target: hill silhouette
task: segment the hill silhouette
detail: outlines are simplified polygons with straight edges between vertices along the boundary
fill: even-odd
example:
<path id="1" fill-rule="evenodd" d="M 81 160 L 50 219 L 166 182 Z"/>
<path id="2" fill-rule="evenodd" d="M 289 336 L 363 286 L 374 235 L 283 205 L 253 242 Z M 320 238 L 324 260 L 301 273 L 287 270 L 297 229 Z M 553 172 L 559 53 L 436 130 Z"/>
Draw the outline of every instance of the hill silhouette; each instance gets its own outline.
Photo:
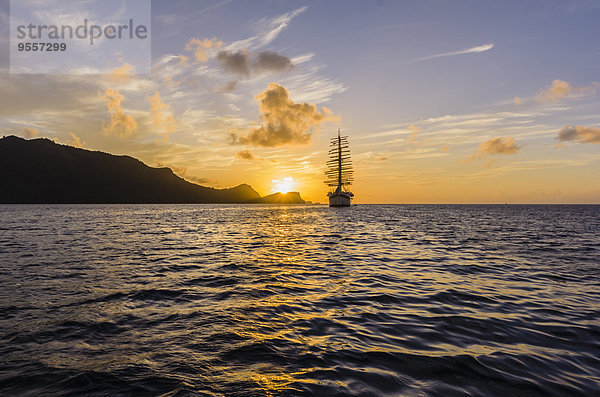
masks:
<path id="1" fill-rule="evenodd" d="M 244 203 L 255 202 L 262 198 L 251 186 L 244 184 L 228 189 L 216 189 L 195 184 L 187 181 L 174 174 L 170 168 L 152 168 L 140 161 L 129 156 L 119 156 L 57 144 L 50 140 L 42 138 L 27 140 L 14 136 L 0 138 L 0 203 Z"/>
<path id="2" fill-rule="evenodd" d="M 279 192 L 270 195 L 253 200 L 254 203 L 269 204 L 304 204 L 306 200 L 303 200 L 298 192 L 291 192 L 283 193 Z"/>

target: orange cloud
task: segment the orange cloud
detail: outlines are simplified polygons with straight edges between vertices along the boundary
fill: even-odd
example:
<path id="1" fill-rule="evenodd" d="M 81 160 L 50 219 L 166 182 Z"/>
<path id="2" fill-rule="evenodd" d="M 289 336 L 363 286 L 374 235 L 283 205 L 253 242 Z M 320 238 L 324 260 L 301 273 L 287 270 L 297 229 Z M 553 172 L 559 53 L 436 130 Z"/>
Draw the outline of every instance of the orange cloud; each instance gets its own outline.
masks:
<path id="1" fill-rule="evenodd" d="M 128 63 L 124 63 L 123 65 L 114 69 L 105 76 L 113 81 L 120 83 L 125 83 L 131 78 L 135 75 L 133 71 L 134 71 L 134 67 Z"/>
<path id="2" fill-rule="evenodd" d="M 515 154 L 520 150 L 520 146 L 516 145 L 515 140 L 511 137 L 503 138 L 505 137 L 498 137 L 487 140 L 479 145 L 478 152 L 471 156 L 471 160 L 479 159 L 487 155 L 495 155 L 499 154 L 508 155 Z"/>
<path id="3" fill-rule="evenodd" d="M 71 138 L 67 143 L 67 144 L 77 148 L 83 148 L 85 144 L 77 135 L 72 132 L 69 132 L 69 134 Z"/>
<path id="4" fill-rule="evenodd" d="M 594 94 L 596 91 L 597 83 L 593 83 L 591 87 L 579 87 L 570 85 L 568 82 L 556 79 L 552 83 L 550 87 L 540 90 L 535 97 L 536 101 L 544 103 L 551 102 L 556 102 L 565 97 L 574 97 L 587 94 Z"/>
<path id="5" fill-rule="evenodd" d="M 151 106 L 150 111 L 153 117 L 153 125 L 163 128 L 164 126 L 166 134 L 176 132 L 176 124 L 174 119 L 171 113 L 170 106 L 162 102 L 159 95 L 158 91 L 156 91 L 153 96 L 148 98 Z"/>
<path id="6" fill-rule="evenodd" d="M 121 137 L 126 137 L 131 135 L 137 131 L 138 125 L 136 120 L 131 116 L 125 114 L 121 106 L 121 102 L 125 98 L 119 94 L 118 90 L 107 89 L 103 96 L 107 101 L 107 105 L 110 115 L 110 121 L 107 123 L 103 123 L 103 129 L 105 134 L 109 135 L 113 135 Z"/>
<path id="7" fill-rule="evenodd" d="M 40 135 L 40 131 L 39 130 L 35 128 L 25 127 L 23 130 L 23 134 L 25 138 L 29 139 L 37 137 Z"/>
<path id="8" fill-rule="evenodd" d="M 259 109 L 263 124 L 245 136 L 238 137 L 233 133 L 233 143 L 247 144 L 255 146 L 273 147 L 278 146 L 299 144 L 301 145 L 310 143 L 312 139 L 312 133 L 307 131 L 312 127 L 318 128 L 321 123 L 327 121 L 340 121 L 339 117 L 333 115 L 329 108 L 323 107 L 318 111 L 316 104 L 300 103 L 296 104 L 290 99 L 288 90 L 284 87 L 275 83 L 269 83 L 268 88 L 254 98 L 259 104 Z"/>
<path id="9" fill-rule="evenodd" d="M 408 144 L 412 144 L 416 139 L 417 135 L 421 130 L 421 128 L 412 124 L 407 127 L 407 129 L 412 132 L 411 133 L 409 137 L 405 139 L 405 142 L 408 146 Z"/>
<path id="10" fill-rule="evenodd" d="M 195 59 L 199 62 L 206 62 L 209 58 L 211 50 L 216 50 L 224 44 L 221 40 L 220 42 L 215 36 L 211 39 L 205 39 L 201 40 L 196 38 L 189 39 L 185 46 L 186 51 L 194 51 Z"/>
<path id="11" fill-rule="evenodd" d="M 579 143 L 600 143 L 600 128 L 594 127 L 575 126 L 571 127 L 569 125 L 565 125 L 558 133 L 558 139 L 561 141 L 576 141 Z"/>

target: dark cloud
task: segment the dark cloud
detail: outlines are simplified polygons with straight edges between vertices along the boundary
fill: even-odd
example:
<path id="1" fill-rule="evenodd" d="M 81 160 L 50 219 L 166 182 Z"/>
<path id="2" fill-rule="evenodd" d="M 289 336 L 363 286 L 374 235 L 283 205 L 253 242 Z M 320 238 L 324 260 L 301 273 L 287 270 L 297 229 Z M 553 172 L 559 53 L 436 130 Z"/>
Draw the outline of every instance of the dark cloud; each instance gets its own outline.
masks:
<path id="1" fill-rule="evenodd" d="M 272 72 L 279 73 L 287 71 L 293 67 L 292 63 L 290 59 L 286 56 L 280 55 L 275 52 L 271 51 L 264 51 L 259 53 L 256 60 L 253 64 L 253 70 L 260 72 Z"/>
<path id="2" fill-rule="evenodd" d="M 252 160 L 255 158 L 253 154 L 249 151 L 247 150 L 243 150 L 236 153 L 236 157 L 237 157 L 244 160 Z"/>
<path id="3" fill-rule="evenodd" d="M 273 51 L 264 51 L 257 53 L 252 53 L 244 49 L 236 52 L 225 51 L 221 51 L 217 54 L 216 58 L 219 63 L 225 72 L 239 76 L 241 78 L 248 78 L 252 75 L 267 73 L 281 73 L 290 70 L 293 66 L 291 60 L 286 56 L 278 54 Z"/>
<path id="4" fill-rule="evenodd" d="M 579 143 L 600 143 L 600 128 L 595 127 L 573 126 L 566 125 L 558 132 L 558 139 L 561 141 L 576 141 Z"/>
<path id="5" fill-rule="evenodd" d="M 237 75 L 241 77 L 246 78 L 250 76 L 249 55 L 248 50 L 241 50 L 236 52 L 222 51 L 218 53 L 216 58 L 219 63 L 224 70 L 229 73 Z"/>
<path id="6" fill-rule="evenodd" d="M 323 121 L 338 121 L 339 117 L 334 116 L 330 110 L 323 106 L 319 112 L 316 105 L 307 103 L 297 104 L 292 101 L 286 88 L 275 83 L 269 83 L 268 88 L 254 98 L 258 101 L 262 120 L 262 125 L 244 136 L 232 135 L 233 143 L 267 147 L 271 147 L 287 145 L 301 145 L 311 143 L 313 133 L 308 131 L 311 127 L 318 128 Z"/>

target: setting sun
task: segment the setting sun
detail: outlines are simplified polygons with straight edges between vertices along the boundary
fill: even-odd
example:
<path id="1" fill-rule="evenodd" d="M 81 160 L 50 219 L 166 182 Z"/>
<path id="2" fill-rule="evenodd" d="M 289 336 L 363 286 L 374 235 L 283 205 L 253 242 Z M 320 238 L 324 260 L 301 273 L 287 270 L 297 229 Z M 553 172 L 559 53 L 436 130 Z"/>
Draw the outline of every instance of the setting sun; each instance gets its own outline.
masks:
<path id="1" fill-rule="evenodd" d="M 273 190 L 276 192 L 286 193 L 290 191 L 294 190 L 295 185 L 294 181 L 292 177 L 286 177 L 281 180 L 274 179 L 272 180 L 273 186 Z"/>

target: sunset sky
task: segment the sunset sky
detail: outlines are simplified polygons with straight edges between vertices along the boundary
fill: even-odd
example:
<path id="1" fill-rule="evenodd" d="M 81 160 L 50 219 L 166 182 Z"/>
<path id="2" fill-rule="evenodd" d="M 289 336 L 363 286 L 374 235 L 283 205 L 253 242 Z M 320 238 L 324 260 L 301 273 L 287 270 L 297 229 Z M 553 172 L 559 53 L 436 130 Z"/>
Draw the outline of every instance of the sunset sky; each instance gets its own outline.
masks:
<path id="1" fill-rule="evenodd" d="M 600 203 L 600 1 L 213 1 L 152 1 L 152 73 L 138 75 L 133 65 L 116 61 L 111 74 L 21 75 L 9 73 L 8 44 L 8 1 L 0 0 L 2 33 L 0 89 L 0 135 L 49 138 L 61 143 L 135 157 L 152 166 L 167 166 L 189 181 L 220 188 L 248 183 L 264 196 L 284 185 L 298 191 L 308 200 L 326 203 L 327 186 L 323 183 L 329 138 L 340 128 L 348 136 L 355 170 L 355 203 Z M 62 10 L 67 19 L 86 12 L 85 6 Z"/>

